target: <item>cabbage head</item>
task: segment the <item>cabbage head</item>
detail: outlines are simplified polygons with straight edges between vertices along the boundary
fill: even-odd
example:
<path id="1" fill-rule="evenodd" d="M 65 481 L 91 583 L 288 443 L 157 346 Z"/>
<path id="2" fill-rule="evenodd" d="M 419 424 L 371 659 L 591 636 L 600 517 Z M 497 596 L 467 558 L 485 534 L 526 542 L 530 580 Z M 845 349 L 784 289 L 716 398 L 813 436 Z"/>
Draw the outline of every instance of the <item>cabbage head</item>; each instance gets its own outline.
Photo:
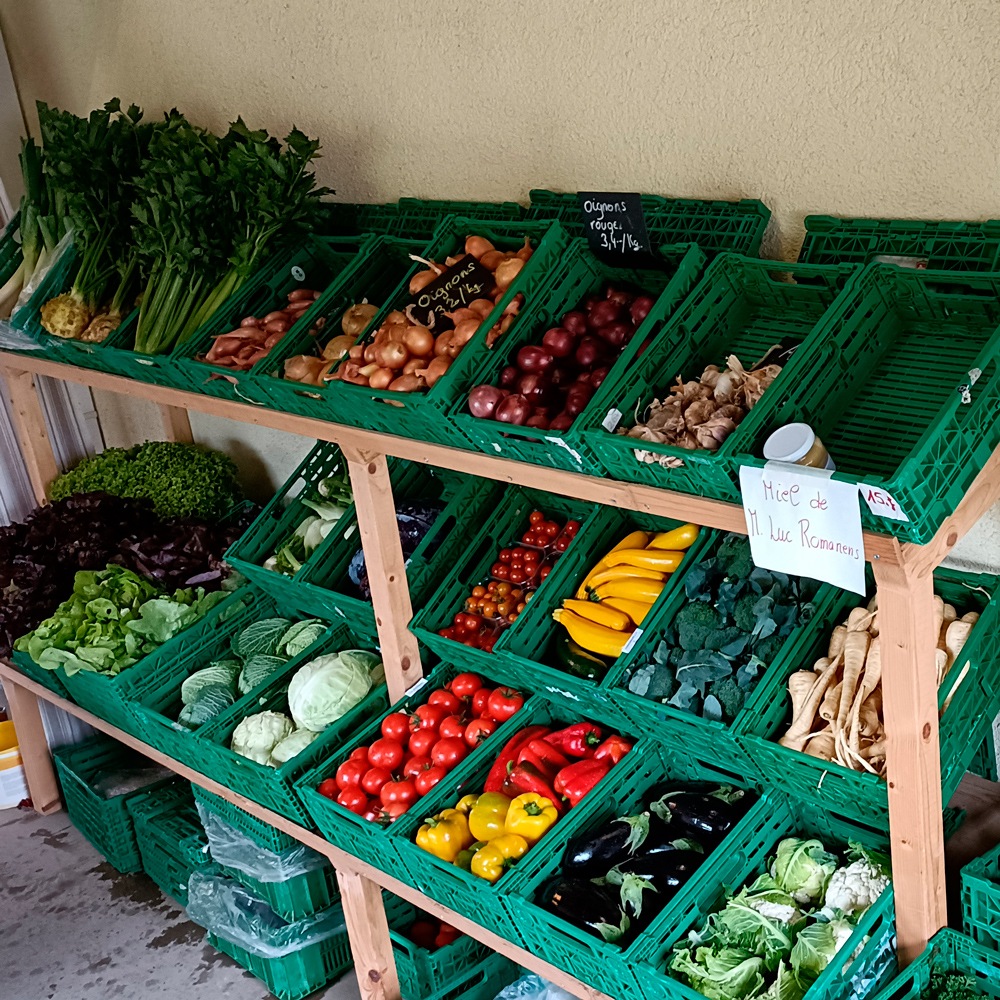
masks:
<path id="1" fill-rule="evenodd" d="M 372 672 L 381 666 L 381 660 L 376 654 L 362 650 L 349 649 L 315 658 L 298 669 L 290 681 L 288 692 L 289 709 L 297 727 L 320 732 L 342 717 L 363 700 L 373 687 Z"/>
<path id="2" fill-rule="evenodd" d="M 291 760 L 300 753 L 321 734 L 307 729 L 298 729 L 275 746 L 271 753 L 268 764 L 273 767 L 279 767 Z"/>
<path id="3" fill-rule="evenodd" d="M 245 718 L 237 725 L 232 735 L 231 748 L 234 752 L 263 765 L 267 765 L 273 750 L 280 742 L 292 733 L 295 727 L 290 719 L 282 713 L 266 711 Z"/>
<path id="4" fill-rule="evenodd" d="M 801 905 L 811 904 L 823 898 L 829 880 L 838 866 L 837 857 L 826 850 L 822 842 L 816 839 L 805 840 L 793 837 L 784 839 L 779 843 L 770 873 L 780 889 L 788 893 Z"/>

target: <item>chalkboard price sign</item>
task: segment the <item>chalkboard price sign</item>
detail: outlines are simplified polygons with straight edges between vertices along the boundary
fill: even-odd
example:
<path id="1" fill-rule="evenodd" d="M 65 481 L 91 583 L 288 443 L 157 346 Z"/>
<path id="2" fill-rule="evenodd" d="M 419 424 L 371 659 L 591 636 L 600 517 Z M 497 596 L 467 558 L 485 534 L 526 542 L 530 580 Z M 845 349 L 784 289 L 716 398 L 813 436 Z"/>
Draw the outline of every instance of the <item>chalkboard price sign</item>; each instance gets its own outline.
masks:
<path id="1" fill-rule="evenodd" d="M 430 316 L 440 317 L 444 313 L 468 306 L 470 302 L 483 297 L 495 284 L 494 274 L 471 255 L 467 255 L 432 281 L 411 298 L 409 314 L 416 322 L 433 327 Z"/>
<path id="2" fill-rule="evenodd" d="M 580 205 L 583 217 L 586 235 L 592 250 L 599 258 L 615 263 L 627 262 L 636 263 L 648 261 L 652 253 L 640 195 L 636 193 L 579 192 Z"/>

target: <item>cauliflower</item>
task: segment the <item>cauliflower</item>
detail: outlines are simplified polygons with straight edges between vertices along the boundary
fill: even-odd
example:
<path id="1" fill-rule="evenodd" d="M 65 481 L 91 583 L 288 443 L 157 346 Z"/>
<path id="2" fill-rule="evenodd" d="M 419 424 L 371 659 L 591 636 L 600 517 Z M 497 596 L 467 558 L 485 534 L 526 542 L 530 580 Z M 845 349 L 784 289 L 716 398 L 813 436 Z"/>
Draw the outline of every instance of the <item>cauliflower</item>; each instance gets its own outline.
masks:
<path id="1" fill-rule="evenodd" d="M 826 890 L 824 912 L 832 915 L 837 911 L 849 916 L 860 914 L 874 904 L 890 883 L 887 867 L 879 856 L 852 844 L 852 856 L 856 858 L 852 863 L 836 870 L 831 878 Z"/>
<path id="2" fill-rule="evenodd" d="M 282 713 L 265 711 L 245 718 L 236 726 L 231 739 L 231 748 L 235 753 L 264 765 L 269 765 L 271 754 L 277 745 L 294 731 L 295 727 L 291 720 Z"/>

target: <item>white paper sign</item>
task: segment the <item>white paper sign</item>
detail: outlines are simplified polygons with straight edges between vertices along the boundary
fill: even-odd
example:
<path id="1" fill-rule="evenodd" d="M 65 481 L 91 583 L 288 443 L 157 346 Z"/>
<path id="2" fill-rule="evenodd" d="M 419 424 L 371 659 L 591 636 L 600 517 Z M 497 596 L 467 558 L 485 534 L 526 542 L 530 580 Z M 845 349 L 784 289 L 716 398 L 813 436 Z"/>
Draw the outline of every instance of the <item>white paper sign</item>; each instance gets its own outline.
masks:
<path id="1" fill-rule="evenodd" d="M 800 575 L 828 582 L 861 595 L 865 594 L 865 562 L 859 505 L 856 485 L 831 480 L 829 471 L 769 461 L 763 469 L 743 465 L 740 470 L 742 497 L 753 561 L 758 566 L 789 574 Z"/>
<path id="2" fill-rule="evenodd" d="M 908 518 L 892 495 L 882 489 L 865 484 L 859 482 L 858 489 L 873 514 L 900 521 L 908 522 Z"/>

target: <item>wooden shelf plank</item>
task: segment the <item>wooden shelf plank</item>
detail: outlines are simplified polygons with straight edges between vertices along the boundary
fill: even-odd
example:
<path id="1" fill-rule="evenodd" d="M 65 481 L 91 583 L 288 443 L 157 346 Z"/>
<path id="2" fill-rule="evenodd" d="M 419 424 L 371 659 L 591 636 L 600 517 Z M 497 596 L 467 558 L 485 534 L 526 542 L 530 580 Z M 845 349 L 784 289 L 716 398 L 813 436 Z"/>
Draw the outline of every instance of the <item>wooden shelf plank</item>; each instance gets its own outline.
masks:
<path id="1" fill-rule="evenodd" d="M 490 479 L 526 486 L 609 506 L 645 512 L 745 534 L 746 526 L 741 505 L 641 485 L 627 483 L 537 466 L 483 454 L 336 424 L 327 421 L 282 413 L 259 406 L 140 382 L 132 379 L 22 355 L 0 352 L 0 365 L 14 372 L 21 370 L 42 374 L 157 403 L 332 442 L 360 453 L 389 455 Z M 878 558 L 891 563 L 899 562 L 901 548 L 894 537 L 865 531 L 866 559 Z"/>
<path id="2" fill-rule="evenodd" d="M 64 699 L 22 674 L 10 663 L 0 659 L 0 676 L 8 693 L 19 688 L 33 698 L 42 698 L 151 759 L 169 768 L 179 775 L 288 834 L 307 846 L 329 858 L 342 882 L 344 873 L 348 875 L 348 886 L 355 886 L 350 876 L 373 883 L 392 892 L 446 922 L 524 967 L 528 968 L 583 1000 L 614 1000 L 605 994 L 578 980 L 570 973 L 551 965 L 478 924 L 350 854 L 347 849 L 333 844 L 316 834 L 179 762 L 71 702 Z M 385 961 L 379 962 L 371 947 L 379 935 L 368 932 L 369 945 L 363 952 L 365 964 L 376 963 L 376 968 L 387 967 L 379 992 L 373 990 L 371 977 L 365 972 L 367 982 L 362 988 L 362 995 L 380 1000 L 394 1000 L 399 994 L 390 992 L 396 976 Z M 358 910 L 356 898 L 352 917 L 351 940 L 354 947 L 357 918 L 364 912 L 368 919 L 379 920 L 370 890 L 362 886 L 365 901 Z M 22 752 L 38 755 L 38 745 L 34 740 L 30 748 L 26 747 L 20 729 L 22 724 L 14 709 L 14 720 L 22 742 Z M 42 733 L 41 752 L 48 756 Z"/>

